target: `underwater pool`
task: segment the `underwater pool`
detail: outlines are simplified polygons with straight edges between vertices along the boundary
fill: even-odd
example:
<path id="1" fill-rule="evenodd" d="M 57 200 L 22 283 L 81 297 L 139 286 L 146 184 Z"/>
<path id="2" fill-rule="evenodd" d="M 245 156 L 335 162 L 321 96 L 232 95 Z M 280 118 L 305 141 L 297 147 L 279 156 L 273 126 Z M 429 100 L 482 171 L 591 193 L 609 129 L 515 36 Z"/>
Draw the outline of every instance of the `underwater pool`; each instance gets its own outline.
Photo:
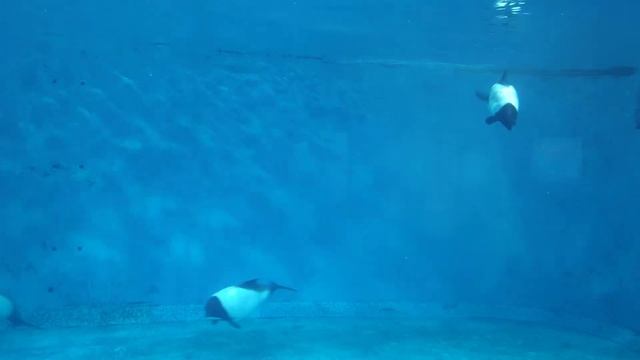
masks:
<path id="1" fill-rule="evenodd" d="M 237 0 L 33 1 L 0 2 L 0 117 L 0 360 L 36 359 L 640 359 L 640 76 L 640 1 L 414 0 Z M 207 322 L 203 306 L 208 300 L 208 316 L 240 322 L 241 328 Z M 18 323 L 19 315 L 39 328 L 3 328 L 4 321 Z M 278 284 L 298 290 L 274 293 Z M 250 309 L 260 313 L 243 322 Z"/>

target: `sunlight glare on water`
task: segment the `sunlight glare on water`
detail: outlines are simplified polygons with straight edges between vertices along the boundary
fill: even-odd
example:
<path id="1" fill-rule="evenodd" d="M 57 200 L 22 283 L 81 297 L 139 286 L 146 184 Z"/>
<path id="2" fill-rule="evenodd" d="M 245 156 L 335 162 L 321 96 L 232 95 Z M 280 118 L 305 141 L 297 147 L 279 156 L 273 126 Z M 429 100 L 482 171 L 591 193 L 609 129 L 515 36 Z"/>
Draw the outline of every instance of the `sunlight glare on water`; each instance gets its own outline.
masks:
<path id="1" fill-rule="evenodd" d="M 526 1 L 524 0 L 496 0 L 494 7 L 497 13 L 496 17 L 499 19 L 506 19 L 514 16 L 521 15 L 530 15 L 525 9 Z"/>

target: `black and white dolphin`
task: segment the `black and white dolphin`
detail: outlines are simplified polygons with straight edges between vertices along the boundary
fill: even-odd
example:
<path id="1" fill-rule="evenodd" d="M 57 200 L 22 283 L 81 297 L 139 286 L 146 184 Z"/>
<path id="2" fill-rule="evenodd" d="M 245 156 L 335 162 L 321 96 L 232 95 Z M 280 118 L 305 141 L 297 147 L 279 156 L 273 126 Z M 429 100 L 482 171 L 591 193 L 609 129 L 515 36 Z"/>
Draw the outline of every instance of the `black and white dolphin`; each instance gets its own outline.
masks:
<path id="1" fill-rule="evenodd" d="M 244 282 L 238 285 L 230 286 L 220 290 L 211 295 L 205 306 L 205 315 L 215 323 L 219 321 L 225 321 L 236 328 L 240 328 L 237 321 L 244 319 L 252 313 L 277 290 L 283 290 L 296 291 L 295 289 L 277 284 L 273 282 L 267 282 L 255 279 Z"/>
<path id="2" fill-rule="evenodd" d="M 491 115 L 484 120 L 488 125 L 498 122 L 502 123 L 509 131 L 515 126 L 517 120 L 519 109 L 519 100 L 517 92 L 514 86 L 507 83 L 507 74 L 505 70 L 500 80 L 491 87 L 489 94 L 478 92 L 475 93 L 480 99 L 488 103 L 488 108 Z"/>

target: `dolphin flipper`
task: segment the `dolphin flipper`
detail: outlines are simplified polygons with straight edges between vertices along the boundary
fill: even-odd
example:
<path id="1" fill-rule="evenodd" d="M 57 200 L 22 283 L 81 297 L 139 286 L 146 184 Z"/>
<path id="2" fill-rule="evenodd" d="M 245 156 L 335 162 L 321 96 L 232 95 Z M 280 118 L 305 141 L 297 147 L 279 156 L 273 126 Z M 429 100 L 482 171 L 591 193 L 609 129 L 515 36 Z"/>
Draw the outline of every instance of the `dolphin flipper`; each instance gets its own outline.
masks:
<path id="1" fill-rule="evenodd" d="M 489 95 L 486 93 L 478 91 L 476 91 L 476 97 L 478 97 L 481 101 L 488 102 L 489 100 Z"/>
<path id="2" fill-rule="evenodd" d="M 241 329 L 241 327 L 238 323 L 233 320 L 234 319 L 228 318 L 230 319 L 225 319 L 231 326 L 237 329 Z"/>
<path id="3" fill-rule="evenodd" d="M 25 321 L 19 314 L 18 311 L 14 311 L 8 319 L 9 323 L 12 327 L 27 327 L 32 328 L 39 329 L 39 327 L 30 323 Z"/>
<path id="4" fill-rule="evenodd" d="M 233 327 L 237 329 L 240 329 L 241 327 L 239 324 L 229 317 L 228 317 L 224 319 L 211 319 L 211 324 L 216 325 L 221 321 L 225 321 L 231 325 Z"/>

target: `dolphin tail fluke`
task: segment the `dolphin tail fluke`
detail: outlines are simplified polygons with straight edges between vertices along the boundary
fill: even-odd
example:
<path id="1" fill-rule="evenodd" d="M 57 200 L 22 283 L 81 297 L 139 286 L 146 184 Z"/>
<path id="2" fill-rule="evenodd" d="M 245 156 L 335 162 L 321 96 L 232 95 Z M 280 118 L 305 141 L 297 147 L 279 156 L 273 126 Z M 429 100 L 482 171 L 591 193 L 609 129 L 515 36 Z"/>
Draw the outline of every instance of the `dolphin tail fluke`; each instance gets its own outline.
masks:
<path id="1" fill-rule="evenodd" d="M 282 290 L 292 291 L 296 292 L 298 290 L 296 289 L 278 284 L 277 283 L 273 283 L 271 287 L 271 291 Z"/>

